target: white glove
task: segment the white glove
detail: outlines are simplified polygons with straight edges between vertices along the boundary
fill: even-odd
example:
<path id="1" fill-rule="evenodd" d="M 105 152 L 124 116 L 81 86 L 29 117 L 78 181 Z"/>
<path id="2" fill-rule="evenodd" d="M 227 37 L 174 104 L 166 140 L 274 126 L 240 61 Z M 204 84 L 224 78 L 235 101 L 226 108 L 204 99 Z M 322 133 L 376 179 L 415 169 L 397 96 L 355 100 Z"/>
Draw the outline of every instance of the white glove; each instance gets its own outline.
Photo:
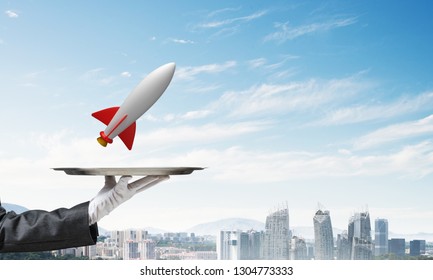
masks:
<path id="1" fill-rule="evenodd" d="M 105 185 L 91 201 L 90 201 L 88 210 L 89 216 L 89 226 L 99 221 L 103 217 L 107 215 L 118 206 L 129 199 L 136 194 L 149 188 L 165 180 L 169 179 L 169 176 L 147 176 L 140 179 L 129 184 L 127 183 L 133 176 L 122 176 L 116 184 L 115 176 L 105 176 Z"/>

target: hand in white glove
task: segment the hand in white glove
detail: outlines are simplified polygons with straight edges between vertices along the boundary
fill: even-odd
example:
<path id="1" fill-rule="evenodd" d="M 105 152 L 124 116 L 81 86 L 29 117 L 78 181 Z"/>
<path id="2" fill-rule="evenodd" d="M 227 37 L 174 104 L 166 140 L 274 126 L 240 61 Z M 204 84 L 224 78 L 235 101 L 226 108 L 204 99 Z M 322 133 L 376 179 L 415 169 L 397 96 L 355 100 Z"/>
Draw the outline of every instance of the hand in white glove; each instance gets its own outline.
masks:
<path id="1" fill-rule="evenodd" d="M 122 176 L 116 184 L 115 176 L 105 176 L 105 185 L 90 202 L 88 211 L 89 213 L 89 225 L 96 223 L 103 217 L 107 215 L 118 206 L 129 199 L 136 194 L 149 188 L 165 180 L 169 179 L 169 176 L 147 176 L 128 184 L 129 180 L 133 177 L 129 176 Z"/>

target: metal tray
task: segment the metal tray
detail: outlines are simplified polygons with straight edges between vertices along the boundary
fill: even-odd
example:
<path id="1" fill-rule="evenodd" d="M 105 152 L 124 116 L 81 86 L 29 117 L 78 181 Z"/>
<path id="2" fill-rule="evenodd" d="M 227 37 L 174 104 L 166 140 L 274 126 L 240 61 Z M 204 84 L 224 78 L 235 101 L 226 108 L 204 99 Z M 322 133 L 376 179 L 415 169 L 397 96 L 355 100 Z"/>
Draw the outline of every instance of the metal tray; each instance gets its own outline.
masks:
<path id="1" fill-rule="evenodd" d="M 186 175 L 190 174 L 196 170 L 202 170 L 205 168 L 199 167 L 132 167 L 110 168 L 80 168 L 71 167 L 67 168 L 52 168 L 53 170 L 58 171 L 63 171 L 69 175 L 110 175 L 114 176 L 125 175 L 137 176 L 154 175 Z"/>

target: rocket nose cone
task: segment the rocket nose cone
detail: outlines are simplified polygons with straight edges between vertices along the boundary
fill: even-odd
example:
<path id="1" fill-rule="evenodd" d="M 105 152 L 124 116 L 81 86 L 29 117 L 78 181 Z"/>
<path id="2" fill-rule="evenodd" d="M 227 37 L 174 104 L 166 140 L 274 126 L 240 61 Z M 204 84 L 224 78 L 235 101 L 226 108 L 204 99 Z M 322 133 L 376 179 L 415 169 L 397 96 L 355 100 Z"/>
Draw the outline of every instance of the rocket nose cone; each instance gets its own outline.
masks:
<path id="1" fill-rule="evenodd" d="M 168 74 L 172 77 L 173 77 L 175 70 L 176 64 L 173 62 L 169 63 L 168 63 L 162 66 L 163 69 L 164 67 L 164 72 Z"/>
<path id="2" fill-rule="evenodd" d="M 167 66 L 169 68 L 173 71 L 174 71 L 176 66 L 175 62 L 170 62 L 172 63 L 168 63 Z"/>

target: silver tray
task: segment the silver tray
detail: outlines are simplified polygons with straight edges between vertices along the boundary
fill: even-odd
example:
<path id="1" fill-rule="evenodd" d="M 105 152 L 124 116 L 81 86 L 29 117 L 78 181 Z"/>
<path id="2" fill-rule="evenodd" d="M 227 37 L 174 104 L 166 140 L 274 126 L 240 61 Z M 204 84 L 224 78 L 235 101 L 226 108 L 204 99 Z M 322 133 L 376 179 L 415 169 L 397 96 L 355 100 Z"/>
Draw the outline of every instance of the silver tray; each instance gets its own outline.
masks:
<path id="1" fill-rule="evenodd" d="M 58 171 L 63 171 L 69 175 L 109 175 L 113 176 L 126 175 L 136 176 L 155 175 L 186 175 L 190 174 L 196 170 L 202 170 L 205 168 L 199 167 L 133 167 L 111 168 L 78 168 L 71 167 L 67 168 L 52 168 L 53 170 Z"/>

